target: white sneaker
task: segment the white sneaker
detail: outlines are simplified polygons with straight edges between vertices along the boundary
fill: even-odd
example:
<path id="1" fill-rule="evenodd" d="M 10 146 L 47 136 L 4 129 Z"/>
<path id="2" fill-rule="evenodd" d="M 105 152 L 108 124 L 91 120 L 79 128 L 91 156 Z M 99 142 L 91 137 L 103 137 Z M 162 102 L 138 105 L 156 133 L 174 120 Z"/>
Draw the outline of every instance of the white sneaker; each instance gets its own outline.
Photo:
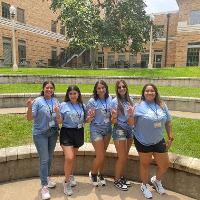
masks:
<path id="1" fill-rule="evenodd" d="M 75 187 L 77 184 L 74 176 L 72 175 L 71 174 L 69 178 L 71 186 L 71 187 Z"/>
<path id="2" fill-rule="evenodd" d="M 70 181 L 66 182 L 64 180 L 63 184 L 64 190 L 64 194 L 69 195 L 67 196 L 71 196 L 73 193 L 71 186 L 71 185 Z"/>
<path id="3" fill-rule="evenodd" d="M 152 194 L 148 188 L 147 185 L 146 185 L 142 183 L 141 187 L 141 191 L 142 191 L 145 198 L 150 199 L 152 198 Z"/>
<path id="4" fill-rule="evenodd" d="M 99 183 L 101 186 L 105 186 L 106 185 L 106 181 L 102 174 L 98 174 L 97 179 Z"/>
<path id="5" fill-rule="evenodd" d="M 151 178 L 151 182 L 156 190 L 159 194 L 165 194 L 166 192 L 162 185 L 161 181 L 158 181 L 156 178 L 156 176 L 154 176 Z"/>
<path id="6" fill-rule="evenodd" d="M 42 200 L 47 200 L 51 198 L 49 191 L 47 186 L 43 186 L 41 190 Z"/>
<path id="7" fill-rule="evenodd" d="M 98 187 L 99 183 L 98 185 L 98 180 L 97 175 L 93 176 L 95 175 L 92 175 L 91 170 L 89 173 L 89 177 L 93 186 Z"/>
<path id="8" fill-rule="evenodd" d="M 49 178 L 51 177 L 47 177 L 48 185 L 47 186 L 48 188 L 52 188 L 56 187 L 56 182 L 54 182 L 54 181 Z"/>

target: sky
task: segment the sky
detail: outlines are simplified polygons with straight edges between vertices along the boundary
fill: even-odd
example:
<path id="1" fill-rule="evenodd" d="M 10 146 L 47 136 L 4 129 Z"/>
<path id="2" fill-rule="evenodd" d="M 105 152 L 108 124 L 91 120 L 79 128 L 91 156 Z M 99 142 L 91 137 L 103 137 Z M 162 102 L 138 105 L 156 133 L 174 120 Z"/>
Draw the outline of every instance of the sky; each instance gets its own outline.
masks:
<path id="1" fill-rule="evenodd" d="M 173 11 L 178 10 L 178 6 L 176 2 L 176 0 L 144 0 L 147 6 L 147 8 L 145 9 L 147 13 L 157 13 L 162 12 Z"/>

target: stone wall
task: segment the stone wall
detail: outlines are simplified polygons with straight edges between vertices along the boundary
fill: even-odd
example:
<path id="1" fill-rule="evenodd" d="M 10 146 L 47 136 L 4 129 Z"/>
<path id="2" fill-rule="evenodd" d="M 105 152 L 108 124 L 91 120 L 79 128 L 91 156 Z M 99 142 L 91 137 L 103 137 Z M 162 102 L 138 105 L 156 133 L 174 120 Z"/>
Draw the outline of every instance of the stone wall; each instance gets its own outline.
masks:
<path id="1" fill-rule="evenodd" d="M 200 113 L 200 98 L 195 98 L 175 97 L 161 97 L 165 102 L 170 110 L 176 111 L 191 112 L 196 113 Z M 24 107 L 26 110 L 26 103 L 25 103 L 30 96 L 33 98 L 35 98 L 39 96 L 39 94 L 35 93 L 26 93 L 22 94 L 0 94 L 0 108 L 7 108 Z M 86 103 L 92 95 L 93 94 L 86 93 L 84 94 L 82 94 L 83 100 Z M 65 93 L 56 93 L 56 96 L 59 100 L 61 102 L 63 101 Z M 140 96 L 138 95 L 131 94 L 129 95 L 135 98 L 135 101 L 139 101 Z M 115 96 L 114 93 L 113 96 Z"/>
<path id="2" fill-rule="evenodd" d="M 170 163 L 170 168 L 163 179 L 163 183 L 166 188 L 175 192 L 180 193 L 193 198 L 200 199 L 199 187 L 200 183 L 200 160 L 196 158 L 187 157 L 169 153 Z M 4 148 L 0 149 L 0 182 L 12 181 L 12 180 L 36 177 L 38 176 L 38 168 L 39 166 L 38 155 L 34 144 L 30 144 L 25 146 L 14 147 Z M 90 143 L 85 143 L 79 150 L 76 163 L 75 174 L 82 175 L 87 175 L 88 173 L 95 155 L 94 149 Z M 138 155 L 135 148 L 133 146 L 130 150 L 129 157 L 125 170 L 125 176 L 129 179 L 140 183 L 139 172 L 139 160 Z M 114 145 L 110 144 L 107 151 L 106 156 L 106 160 L 105 164 L 104 173 L 107 176 L 114 177 L 114 169 L 113 167 L 116 161 L 117 154 Z M 63 152 L 59 144 L 57 143 L 54 155 L 53 168 L 53 175 L 63 175 L 63 163 L 64 159 Z M 155 173 L 155 163 L 153 160 L 150 170 L 150 174 L 152 177 Z"/>

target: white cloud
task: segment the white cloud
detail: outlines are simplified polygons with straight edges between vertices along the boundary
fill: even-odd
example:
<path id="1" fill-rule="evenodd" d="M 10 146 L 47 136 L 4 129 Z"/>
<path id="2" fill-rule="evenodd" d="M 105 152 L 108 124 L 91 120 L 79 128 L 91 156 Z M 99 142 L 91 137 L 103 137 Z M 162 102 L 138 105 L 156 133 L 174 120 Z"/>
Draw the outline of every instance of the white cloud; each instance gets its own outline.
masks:
<path id="1" fill-rule="evenodd" d="M 153 13 L 164 12 L 178 10 L 178 6 L 176 2 L 176 0 L 145 0 L 146 6 L 147 4 L 146 12 L 149 13 Z"/>

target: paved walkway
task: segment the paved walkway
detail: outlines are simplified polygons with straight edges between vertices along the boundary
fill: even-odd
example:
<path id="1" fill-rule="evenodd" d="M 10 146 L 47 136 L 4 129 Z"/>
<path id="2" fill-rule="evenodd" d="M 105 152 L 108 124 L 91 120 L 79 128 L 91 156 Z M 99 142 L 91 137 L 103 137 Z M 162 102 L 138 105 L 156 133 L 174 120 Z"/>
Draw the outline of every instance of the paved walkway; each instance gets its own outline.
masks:
<path id="1" fill-rule="evenodd" d="M 107 186 L 103 187 L 93 187 L 89 182 L 89 178 L 81 176 L 77 177 L 78 185 L 73 189 L 74 193 L 71 197 L 67 197 L 63 192 L 63 188 L 62 183 L 63 177 L 59 176 L 53 178 L 57 183 L 57 187 L 50 190 L 51 196 L 51 200 L 64 200 L 68 199 L 79 200 L 146 200 L 140 190 L 140 183 L 133 183 L 129 190 L 125 192 L 118 189 L 113 186 L 113 180 L 108 178 Z M 0 184 L 0 188 L 1 200 L 41 200 L 40 193 L 40 184 L 38 178 L 32 178 L 34 179 L 20 180 L 22 181 L 11 182 L 3 184 Z M 180 194 L 174 193 L 176 192 L 167 191 L 167 194 L 161 196 L 157 193 L 150 187 L 153 195 L 153 199 L 160 200 L 193 200 L 193 199 Z"/>
<path id="2" fill-rule="evenodd" d="M 183 118 L 200 119 L 200 113 L 183 112 L 178 111 L 170 111 L 171 115 L 174 116 L 180 117 Z M 22 114 L 25 113 L 26 113 L 27 109 L 26 107 L 19 107 L 17 108 L 0 108 L 0 114 L 18 113 Z"/>

